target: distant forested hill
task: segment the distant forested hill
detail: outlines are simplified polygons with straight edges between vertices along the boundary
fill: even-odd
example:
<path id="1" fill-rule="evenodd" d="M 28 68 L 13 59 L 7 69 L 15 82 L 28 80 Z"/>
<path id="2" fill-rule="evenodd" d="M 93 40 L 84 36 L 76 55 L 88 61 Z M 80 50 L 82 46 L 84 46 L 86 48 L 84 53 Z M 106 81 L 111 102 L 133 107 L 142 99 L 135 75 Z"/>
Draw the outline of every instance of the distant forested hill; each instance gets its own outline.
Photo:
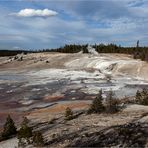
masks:
<path id="1" fill-rule="evenodd" d="M 26 53 L 31 53 L 32 51 L 16 50 L 0 50 L 0 57 L 5 56 L 14 56 L 21 53 L 28 54 Z"/>
<path id="2" fill-rule="evenodd" d="M 133 58 L 136 59 L 140 59 L 144 61 L 148 61 L 148 47 L 138 47 L 140 46 L 134 47 L 124 47 L 118 46 L 115 44 L 107 44 L 109 45 L 100 44 L 98 45 L 96 44 L 91 46 L 94 48 L 95 48 L 95 50 L 99 53 L 120 53 L 129 54 L 133 55 Z M 78 45 L 73 44 L 69 45 L 66 45 L 63 47 L 58 48 L 51 51 L 66 53 L 76 53 L 82 51 L 84 53 L 88 53 L 88 52 L 87 48 L 88 44 L 82 45 Z M 50 51 L 48 50 L 44 50 L 45 52 Z"/>
<path id="3" fill-rule="evenodd" d="M 109 45 L 100 44 L 98 45 L 96 44 L 91 46 L 94 48 L 95 48 L 98 53 L 120 53 L 129 54 L 133 55 L 133 58 L 136 59 L 140 59 L 144 61 L 148 61 L 148 47 L 139 47 L 139 45 L 138 45 L 135 47 L 124 47 L 118 46 L 115 44 L 107 44 Z M 66 45 L 63 47 L 58 48 L 54 50 L 53 51 L 65 53 L 76 53 L 82 51 L 84 53 L 88 53 L 87 47 L 87 43 L 86 45 L 77 45 L 73 44 L 75 45 Z"/>
<path id="4" fill-rule="evenodd" d="M 136 47 L 124 47 L 118 46 L 115 44 L 107 44 L 109 45 L 101 44 L 96 44 L 91 46 L 99 53 L 120 53 L 129 54 L 133 55 L 133 58 L 136 59 L 140 59 L 144 61 L 148 61 L 148 47 L 139 47 L 139 41 Z M 88 44 L 81 45 L 71 44 L 70 45 L 66 45 L 62 47 L 54 49 L 42 49 L 34 51 L 28 50 L 29 51 L 17 50 L 0 50 L 0 56 L 13 56 L 22 53 L 26 54 L 29 53 L 46 52 L 53 52 L 70 53 L 77 53 L 81 51 L 84 53 L 88 53 L 88 48 L 87 50 Z"/>

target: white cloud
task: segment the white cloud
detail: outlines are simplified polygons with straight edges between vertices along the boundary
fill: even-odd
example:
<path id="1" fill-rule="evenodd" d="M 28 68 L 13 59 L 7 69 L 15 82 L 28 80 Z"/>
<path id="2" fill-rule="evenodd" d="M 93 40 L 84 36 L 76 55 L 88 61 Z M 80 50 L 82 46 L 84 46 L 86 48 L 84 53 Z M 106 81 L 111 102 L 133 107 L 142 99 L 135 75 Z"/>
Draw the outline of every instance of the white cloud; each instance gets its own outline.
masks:
<path id="1" fill-rule="evenodd" d="M 21 10 L 17 13 L 12 13 L 9 15 L 13 15 L 21 17 L 48 17 L 57 15 L 58 13 L 55 11 L 47 9 L 39 10 L 41 9 L 34 10 L 36 9 L 23 9 Z"/>
<path id="2" fill-rule="evenodd" d="M 140 4 L 139 5 L 135 4 L 130 7 L 129 2 L 137 1 L 139 0 L 126 0 L 122 2 L 121 1 L 117 2 L 116 0 L 109 0 L 115 2 L 111 9 L 107 8 L 108 1 L 96 4 L 97 9 L 93 11 L 85 6 L 81 5 L 80 8 L 78 1 L 73 1 L 74 5 L 68 4 L 66 1 L 49 3 L 41 3 L 43 8 L 44 7 L 49 9 L 36 9 L 38 8 L 30 9 L 21 9 L 9 15 L 18 16 L 18 17 L 6 17 L 15 8 L 4 9 L 6 8 L 0 5 L 0 37 L 0 47 L 10 48 L 18 46 L 24 49 L 47 48 L 53 48 L 62 46 L 65 44 L 75 43 L 76 44 L 88 43 L 92 44 L 97 43 L 110 43 L 112 42 L 123 45 L 135 45 L 136 41 L 140 39 L 140 44 L 145 46 L 148 45 L 147 37 L 148 33 L 145 31 L 148 30 L 148 19 L 147 17 L 148 13 L 147 9 L 148 3 Z M 52 17 L 49 19 L 41 19 L 44 17 L 49 17 L 57 14 L 57 12 L 51 13 L 47 11 L 53 12 L 54 9 L 62 13 L 66 17 Z M 90 13 L 88 15 L 92 17 L 87 17 L 85 12 L 89 10 Z M 25 18 L 27 17 L 28 19 L 17 19 L 20 17 Z M 27 3 L 27 7 L 25 5 L 25 8 L 31 7 Z M 36 17 L 33 19 L 29 19 L 30 17 Z M 95 7 L 94 3 L 91 7 Z M 125 9 L 119 9 L 123 7 Z M 126 13 L 119 13 L 124 12 Z"/>

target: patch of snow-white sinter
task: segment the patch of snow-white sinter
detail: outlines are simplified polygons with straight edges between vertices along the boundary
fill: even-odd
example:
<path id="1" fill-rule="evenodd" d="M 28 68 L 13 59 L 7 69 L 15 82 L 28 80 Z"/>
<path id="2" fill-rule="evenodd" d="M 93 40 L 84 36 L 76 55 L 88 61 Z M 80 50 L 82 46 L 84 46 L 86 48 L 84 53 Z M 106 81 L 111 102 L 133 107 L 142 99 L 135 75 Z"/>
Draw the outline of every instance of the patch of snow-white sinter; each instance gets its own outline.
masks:
<path id="1" fill-rule="evenodd" d="M 88 45 L 87 49 L 89 53 L 94 55 L 98 55 L 98 52 L 94 49 L 96 48 L 91 47 L 93 46 Z"/>
<path id="2" fill-rule="evenodd" d="M 83 56 L 83 57 L 72 60 L 65 63 L 65 66 L 68 68 L 74 69 L 78 69 L 80 70 L 89 68 L 98 70 L 103 74 L 111 74 L 112 76 L 117 75 L 128 75 L 134 77 L 138 79 L 141 78 L 145 80 L 146 78 L 148 79 L 145 75 L 147 74 L 143 74 L 142 73 L 142 69 L 144 62 L 139 60 L 135 60 L 130 58 L 124 59 L 116 57 L 109 56 L 105 56 L 101 55 L 102 56 L 97 56 L 89 57 L 89 55 L 87 56 Z M 143 71 L 146 73 L 146 70 L 148 73 L 148 69 L 144 69 L 143 67 Z"/>
<path id="3" fill-rule="evenodd" d="M 27 73 L 27 77 L 30 78 L 29 83 L 26 84 L 26 86 L 41 85 L 47 85 L 45 84 L 51 85 L 54 83 L 64 86 L 59 90 L 58 88 L 59 93 L 63 93 L 71 89 L 78 89 L 85 93 L 93 94 L 97 94 L 101 88 L 105 91 L 109 91 L 111 88 L 114 92 L 115 90 L 119 95 L 123 92 L 128 92 L 126 95 L 131 94 L 128 90 L 133 92 L 133 91 L 137 89 L 132 90 L 128 88 L 131 86 L 138 85 L 143 85 L 147 86 L 148 82 L 142 80 L 143 76 L 141 78 L 139 74 L 141 70 L 141 67 L 139 71 L 139 65 L 143 65 L 143 62 L 139 60 L 135 60 L 127 57 L 122 58 L 122 57 L 115 56 L 107 54 L 101 54 L 100 56 L 92 55 L 90 58 L 89 54 L 85 54 L 81 56 L 77 56 L 74 58 L 65 63 L 65 69 L 45 69 L 37 71 L 32 71 Z"/>
<path id="4" fill-rule="evenodd" d="M 126 94 L 126 95 L 136 93 L 132 88 L 132 93 L 127 91 L 131 91 L 128 86 L 143 84 L 141 85 L 147 85 L 148 83 L 145 83 L 147 82 L 141 80 L 135 79 L 132 77 L 124 75 L 121 75 L 113 77 L 111 75 L 111 80 L 109 81 L 106 80 L 105 74 L 101 73 L 99 72 L 101 71 L 89 72 L 80 70 L 66 69 L 45 69 L 43 70 L 37 71 L 33 71 L 26 74 L 29 76 L 30 76 L 30 80 L 25 86 L 45 85 L 47 84 L 52 86 L 54 82 L 55 83 L 61 86 L 63 86 L 62 87 L 55 91 L 58 91 L 60 95 L 65 93 L 68 90 L 75 89 L 75 90 L 79 89 L 82 92 L 90 94 L 97 94 L 101 88 L 102 90 L 106 92 L 110 90 L 111 89 L 116 92 L 118 96 L 122 96 L 122 94 Z M 128 92 L 127 94 L 122 92 Z M 52 92 L 51 94 L 54 93 L 56 92 Z"/>
<path id="5" fill-rule="evenodd" d="M 91 73 L 84 71 L 79 71 L 64 69 L 46 69 L 44 70 L 28 72 L 27 75 L 30 76 L 30 80 L 28 85 L 47 84 L 45 83 L 48 83 L 58 81 L 59 83 L 63 80 L 67 80 L 72 81 L 84 79 L 92 79 L 96 77 L 96 74 L 98 78 L 104 78 L 104 75 L 103 75 L 97 71 L 93 73 Z"/>

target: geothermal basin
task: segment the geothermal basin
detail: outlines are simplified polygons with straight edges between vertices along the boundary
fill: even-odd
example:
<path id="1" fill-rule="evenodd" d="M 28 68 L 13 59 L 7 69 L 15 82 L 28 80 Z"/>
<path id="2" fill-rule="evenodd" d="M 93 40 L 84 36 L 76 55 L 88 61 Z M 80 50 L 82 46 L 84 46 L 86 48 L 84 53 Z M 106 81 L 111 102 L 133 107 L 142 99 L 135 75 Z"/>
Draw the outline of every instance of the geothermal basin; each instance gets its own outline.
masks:
<path id="1" fill-rule="evenodd" d="M 0 57 L 0 117 L 2 122 L 4 114 L 11 113 L 16 113 L 21 116 L 25 113 L 37 109 L 51 107 L 57 104 L 71 103 L 80 102 L 90 103 L 93 98 L 97 95 L 100 89 L 103 89 L 104 98 L 109 90 L 113 90 L 116 96 L 120 99 L 126 97 L 130 97 L 134 96 L 137 90 L 148 87 L 148 64 L 142 61 L 133 59 L 130 55 L 118 54 L 85 54 L 79 53 L 73 54 L 51 53 L 33 53 L 35 54 L 19 55 L 18 56 L 24 56 L 22 61 L 15 60 L 15 57 Z"/>

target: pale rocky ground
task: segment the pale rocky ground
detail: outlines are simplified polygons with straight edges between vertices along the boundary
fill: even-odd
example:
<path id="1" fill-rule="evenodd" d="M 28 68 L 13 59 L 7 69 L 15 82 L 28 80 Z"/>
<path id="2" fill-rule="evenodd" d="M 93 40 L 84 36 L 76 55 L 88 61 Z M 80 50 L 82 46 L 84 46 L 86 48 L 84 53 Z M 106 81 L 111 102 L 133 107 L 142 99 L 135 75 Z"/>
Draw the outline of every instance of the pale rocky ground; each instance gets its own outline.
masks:
<path id="1" fill-rule="evenodd" d="M 109 115 L 105 114 L 95 115 L 88 115 L 82 114 L 77 118 L 67 122 L 66 124 L 64 121 L 64 112 L 66 107 L 72 108 L 75 112 L 86 111 L 91 101 L 101 88 L 103 89 L 103 95 L 105 96 L 107 91 L 111 89 L 116 92 L 116 95 L 121 97 L 127 96 L 132 97 L 136 90 L 142 88 L 148 88 L 148 63 L 138 60 L 134 60 L 130 55 L 120 54 L 85 54 L 79 53 L 75 54 L 53 53 L 32 53 L 34 54 L 18 55 L 18 57 L 23 57 L 23 61 L 14 60 L 14 57 L 10 58 L 6 57 L 0 57 L 0 112 L 1 124 L 6 114 L 11 114 L 15 121 L 20 122 L 20 116 L 26 115 L 31 122 L 31 124 L 36 125 L 36 130 L 38 129 L 42 131 L 47 142 L 52 147 L 76 146 L 78 140 L 82 141 L 81 146 L 90 146 L 87 144 L 83 144 L 87 141 L 91 142 L 96 140 L 89 138 L 95 136 L 92 134 L 100 131 L 100 130 L 108 128 L 111 130 L 114 126 L 118 126 L 132 122 L 148 124 L 148 106 L 129 105 L 118 114 Z M 15 138 L 0 143 L 0 147 L 15 147 L 16 143 L 17 143 Z M 48 124 L 49 120 L 56 118 L 55 123 L 52 125 Z M 108 82 L 108 78 L 111 78 L 110 82 Z M 87 134 L 93 135 L 87 137 Z M 79 134 L 79 139 L 76 138 Z M 63 136 L 63 139 L 59 138 Z"/>
<path id="2" fill-rule="evenodd" d="M 132 76 L 146 80 L 148 80 L 148 76 L 146 75 L 148 71 L 147 67 L 148 65 L 146 62 L 139 60 L 131 59 L 133 58 L 129 55 L 121 54 L 106 54 L 92 55 L 78 53 L 74 54 L 54 53 L 31 53 L 33 54 L 22 55 L 18 55 L 19 58 L 19 56 L 23 56 L 23 61 L 14 60 L 12 56 L 12 59 L 8 59 L 8 57 L 0 57 L 0 67 L 3 71 L 8 70 L 13 70 L 16 72 L 31 70 L 39 70 L 52 68 L 55 69 L 64 69 L 68 67 L 69 68 L 75 70 L 88 70 L 92 71 L 99 70 L 103 73 L 111 73 L 111 71 L 113 75 L 124 74 Z M 48 63 L 45 62 L 48 61 Z"/>
<path id="3" fill-rule="evenodd" d="M 76 109 L 73 110 L 75 114 L 79 114 L 79 116 L 71 121 L 66 121 L 65 123 L 64 117 L 64 113 L 62 112 L 60 113 L 54 112 L 54 115 L 47 116 L 49 108 L 44 113 L 41 111 L 36 111 L 32 114 L 31 112 L 27 117 L 31 119 L 33 114 L 38 113 L 38 118 L 42 119 L 40 120 L 31 120 L 31 125 L 35 126 L 34 127 L 34 130 L 37 130 L 42 131 L 45 140 L 48 146 L 44 146 L 47 147 L 66 147 L 73 146 L 75 147 L 80 146 L 85 147 L 92 146 L 93 143 L 95 147 L 96 146 L 102 146 L 110 136 L 110 140 L 112 140 L 112 146 L 119 147 L 117 146 L 128 147 L 144 147 L 146 148 L 148 145 L 148 137 L 146 137 L 148 133 L 148 108 L 147 106 L 137 105 L 126 105 L 128 106 L 118 113 L 114 114 L 94 114 L 88 115 L 84 112 L 86 111 L 88 107 L 83 108 L 78 110 Z M 133 135 L 126 141 L 123 140 L 119 138 L 125 133 L 121 133 L 121 136 L 117 137 L 118 128 L 124 127 L 125 125 L 129 125 L 129 129 L 131 128 L 132 130 L 137 132 L 131 132 Z M 0 148 L 12 148 L 17 147 L 17 140 L 18 139 L 14 138 L 9 140 L 1 142 L 0 144 Z M 142 139 L 138 137 L 135 141 L 137 142 L 131 144 L 130 141 L 134 139 L 138 134 L 140 135 Z M 143 125 L 143 126 L 142 130 L 144 130 L 144 134 L 140 129 L 139 131 L 138 125 Z M 98 142 L 97 139 L 101 134 L 102 141 L 101 143 L 98 139 Z M 54 122 L 51 124 L 48 123 L 54 118 Z M 111 146 L 108 142 L 105 147 L 109 147 Z M 140 146 L 135 144 L 142 142 Z M 132 125 L 136 125 L 136 127 L 132 127 Z M 103 133 L 104 137 L 103 139 L 102 135 Z M 31 145 L 28 147 L 32 147 Z"/>

